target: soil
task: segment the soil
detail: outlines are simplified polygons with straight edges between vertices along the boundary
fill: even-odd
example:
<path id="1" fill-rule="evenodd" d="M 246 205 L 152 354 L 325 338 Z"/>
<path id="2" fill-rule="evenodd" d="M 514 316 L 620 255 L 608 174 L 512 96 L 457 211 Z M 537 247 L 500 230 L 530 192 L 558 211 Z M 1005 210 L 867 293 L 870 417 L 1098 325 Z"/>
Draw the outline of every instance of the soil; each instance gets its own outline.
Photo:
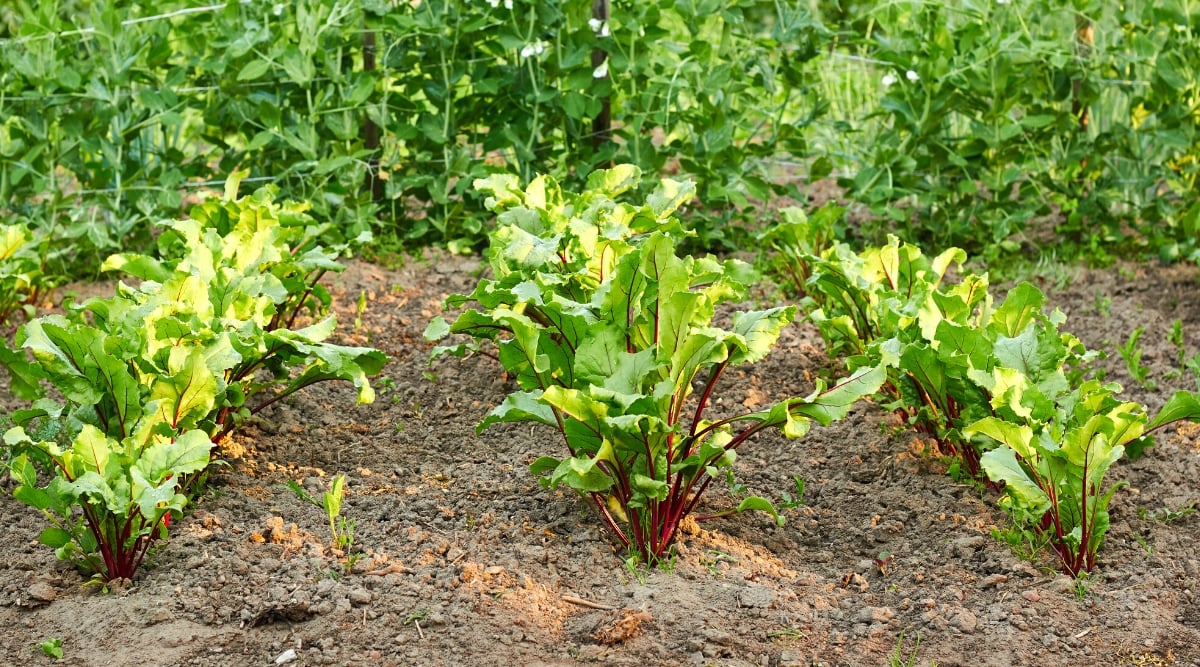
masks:
<path id="1" fill-rule="evenodd" d="M 479 273 L 479 259 L 432 254 L 391 269 L 356 261 L 331 283 L 340 313 L 342 342 L 373 345 L 391 355 L 374 404 L 355 407 L 351 386 L 327 383 L 273 407 L 226 445 L 213 481 L 130 585 L 100 590 L 35 542 L 44 520 L 11 497 L 11 483 L 0 496 L 0 553 L 0 665 L 51 664 L 36 644 L 60 637 L 65 666 L 366 665 L 929 665 L 1200 665 L 1200 513 L 1187 510 L 1200 502 L 1200 428 L 1187 426 L 1162 435 L 1142 459 L 1117 465 L 1109 476 L 1128 482 L 1112 502 L 1112 528 L 1093 576 L 1081 582 L 1058 574 L 1044 557 L 1029 562 L 991 535 L 1009 524 L 994 495 L 953 481 L 935 456 L 879 406 L 863 402 L 844 420 L 795 442 L 765 435 L 741 451 L 737 480 L 760 495 L 795 494 L 793 476 L 805 480 L 804 505 L 788 509 L 782 528 L 760 513 L 708 521 L 686 535 L 668 572 L 632 569 L 571 493 L 542 489 L 527 469 L 542 454 L 560 454 L 561 445 L 547 429 L 509 425 L 476 436 L 475 424 L 513 388 L 491 358 L 445 359 L 430 366 L 422 331 L 448 293 L 469 291 Z M 1108 350 L 1107 377 L 1124 383 L 1128 396 L 1156 409 L 1175 388 L 1197 388 L 1191 371 L 1171 376 L 1180 363 L 1166 333 L 1180 319 L 1187 337 L 1200 331 L 1197 268 L 1130 265 L 1107 270 L 1081 270 L 1050 297 L 1070 318 L 1067 327 L 1093 348 Z M 811 391 L 811 377 L 828 363 L 814 328 L 796 323 L 767 360 L 723 385 L 729 408 Z M 356 561 L 337 557 L 324 513 L 284 485 L 290 479 L 317 498 L 335 474 L 346 474 L 349 491 L 342 515 L 355 523 Z M 1137 325 L 1156 390 L 1143 389 L 1132 380 L 1116 350 Z M 734 496 L 714 486 L 707 508 L 729 507 Z M 369 304 L 357 328 L 355 305 L 365 291 Z M 1197 354 L 1196 340 L 1187 339 L 1184 353 Z M 1051 288 L 1062 275 L 1036 278 Z"/>

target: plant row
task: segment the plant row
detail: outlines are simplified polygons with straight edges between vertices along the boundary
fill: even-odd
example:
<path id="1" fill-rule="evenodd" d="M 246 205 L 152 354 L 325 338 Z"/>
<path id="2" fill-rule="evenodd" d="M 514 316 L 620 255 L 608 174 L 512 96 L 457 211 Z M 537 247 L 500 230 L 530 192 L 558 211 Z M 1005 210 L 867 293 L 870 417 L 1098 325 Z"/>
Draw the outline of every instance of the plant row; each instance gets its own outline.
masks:
<path id="1" fill-rule="evenodd" d="M 369 403 L 374 397 L 368 378 L 380 371 L 387 358 L 374 349 L 336 345 L 328 341 L 337 323 L 328 311 L 331 296 L 319 282 L 324 273 L 343 269 L 336 260 L 347 244 L 328 241 L 329 224 L 317 224 L 300 205 L 275 203 L 272 187 L 236 200 L 241 173 L 228 180 L 225 197 L 194 207 L 188 219 L 166 223 L 158 237 L 158 255 L 122 254 L 110 256 L 103 268 L 135 281 L 118 283 L 114 296 L 93 298 L 67 307 L 65 314 L 39 317 L 18 328 L 15 341 L 20 350 L 4 353 L 14 394 L 33 403 L 11 415 L 16 425 L 3 435 L 17 499 L 41 511 L 50 524 L 39 536 L 62 559 L 103 580 L 132 578 L 152 545 L 168 536 L 170 523 L 199 490 L 216 458 L 216 446 L 260 410 L 316 382 L 341 379 L 355 384 L 358 402 Z"/>
<path id="2" fill-rule="evenodd" d="M 1045 313 L 1045 294 L 1029 283 L 1019 283 L 997 304 L 988 288 L 988 277 L 961 270 L 967 254 L 956 247 L 933 257 L 893 236 L 885 245 L 858 252 L 831 240 L 836 210 L 830 207 L 809 218 L 798 210 L 786 211 L 784 221 L 761 236 L 773 252 L 771 269 L 788 291 L 802 298 L 802 307 L 821 333 L 831 355 L 846 357 L 850 369 L 884 366 L 888 370 L 880 401 L 928 439 L 931 451 L 953 456 L 951 472 L 999 489 L 1015 525 L 1055 552 L 1064 571 L 1074 575 L 1091 570 L 1109 524 L 1107 506 L 1121 484 L 1106 485 L 1103 478 L 1111 466 L 1125 455 L 1136 458 L 1150 445 L 1149 434 L 1177 421 L 1200 419 L 1200 407 L 1195 394 L 1178 391 L 1152 420 L 1142 405 L 1117 399 L 1121 386 L 1097 379 L 1091 364 L 1099 356 L 1061 328 L 1067 318 L 1059 310 Z"/>
<path id="3" fill-rule="evenodd" d="M 803 397 L 784 398 L 761 410 L 731 414 L 714 409 L 734 366 L 764 358 L 798 311 L 794 305 L 717 316 L 719 304 L 743 302 L 757 274 L 749 264 L 682 254 L 678 243 L 691 233 L 672 214 L 694 195 L 690 185 L 667 179 L 640 204 L 619 200 L 640 178 L 636 166 L 594 172 L 583 194 L 569 194 L 552 178 L 539 177 L 523 190 L 513 176 L 477 181 L 498 217 L 487 254 L 492 273 L 470 294 L 449 297 L 447 308 L 463 309 L 452 322 L 435 317 L 425 335 L 436 341 L 458 333 L 468 340 L 434 349 L 433 357 L 479 353 L 494 356 L 519 386 L 478 425 L 481 431 L 498 422 L 534 422 L 558 431 L 566 455 L 539 457 L 530 468 L 547 487 L 565 486 L 579 493 L 620 544 L 643 562 L 656 563 L 667 557 L 686 517 L 710 518 L 748 509 L 778 513 L 766 499 L 752 495 L 735 507 L 697 516 L 700 499 L 713 482 L 731 476 L 737 453 L 754 436 L 772 428 L 791 438 L 805 435 L 814 421 L 824 426 L 845 416 L 856 401 L 873 395 L 931 441 L 931 452 L 952 454 L 962 475 L 998 488 L 1015 524 L 1052 548 L 1066 573 L 1091 571 L 1109 523 L 1107 508 L 1118 485 L 1105 485 L 1105 473 L 1121 457 L 1141 455 L 1154 431 L 1181 419 L 1200 420 L 1197 396 L 1179 391 L 1153 420 L 1141 405 L 1116 399 L 1121 387 L 1091 378 L 1092 351 L 1064 330 L 1062 312 L 1044 313 L 1045 296 L 1029 283 L 1016 286 L 996 305 L 985 276 L 962 272 L 965 251 L 953 248 L 931 258 L 898 238 L 860 253 L 832 240 L 837 211 L 827 207 L 810 219 L 797 209 L 783 212 L 783 221 L 761 237 L 772 272 L 800 298 L 800 308 L 821 332 L 831 355 L 845 360 L 847 373 Z"/>

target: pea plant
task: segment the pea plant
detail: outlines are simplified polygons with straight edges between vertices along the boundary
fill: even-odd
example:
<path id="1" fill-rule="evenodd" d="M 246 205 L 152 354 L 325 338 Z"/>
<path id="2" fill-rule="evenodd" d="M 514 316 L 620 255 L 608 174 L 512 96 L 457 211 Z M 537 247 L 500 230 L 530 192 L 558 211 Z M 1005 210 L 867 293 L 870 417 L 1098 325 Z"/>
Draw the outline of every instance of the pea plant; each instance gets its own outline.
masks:
<path id="1" fill-rule="evenodd" d="M 436 317 L 425 332 L 434 341 L 455 333 L 471 336 L 471 341 L 438 347 L 432 356 L 461 355 L 494 343 L 500 361 L 520 386 L 482 420 L 479 431 L 499 422 L 533 422 L 553 427 L 565 441 L 567 457 L 539 457 L 530 468 L 548 488 L 563 485 L 581 494 L 617 540 L 637 558 L 653 565 L 669 555 L 684 519 L 693 513 L 712 481 L 732 471 L 738 450 L 759 432 L 777 428 L 789 437 L 802 437 L 814 422 L 824 425 L 844 416 L 856 400 L 876 390 L 885 376 L 882 368 L 864 368 L 831 386 L 820 385 L 809 397 L 783 399 L 765 409 L 740 414 L 709 416 L 728 368 L 764 358 L 795 315 L 794 306 L 735 312 L 727 322 L 717 317 L 717 306 L 743 299 L 754 270 L 740 261 L 680 256 L 676 244 L 688 233 L 672 214 L 692 197 L 692 185 L 667 179 L 639 205 L 616 200 L 639 182 L 639 169 L 627 165 L 593 173 L 583 194 L 565 193 L 552 178 L 539 177 L 522 192 L 512 176 L 476 182 L 498 215 L 488 254 L 494 278 L 482 280 L 471 294 L 449 297 L 448 308 L 472 305 L 451 323 Z M 715 512 L 712 517 L 753 509 L 779 516 L 767 499 L 748 496 L 735 508 Z"/>
<path id="2" fill-rule="evenodd" d="M 329 294 L 317 282 L 324 272 L 343 268 L 334 259 L 347 246 L 326 247 L 320 242 L 328 230 L 308 217 L 300 206 L 275 204 L 270 188 L 237 200 L 238 174 L 227 183 L 226 198 L 198 206 L 189 219 L 170 223 L 160 237 L 161 259 L 140 255 L 115 255 L 104 266 L 142 279 L 136 287 L 121 283 L 112 297 L 90 299 L 62 314 L 37 318 L 19 329 L 16 342 L 34 353 L 36 375 L 59 390 L 63 403 L 45 397 L 12 416 L 18 426 L 5 437 L 17 456 L 11 472 L 19 484 L 15 497 L 45 512 L 53 526 L 41 536 L 63 558 L 104 579 L 133 577 L 152 541 L 166 536 L 166 512 L 178 513 L 186 503 L 191 481 L 208 468 L 214 447 L 253 414 L 310 384 L 331 379 L 354 382 L 359 403 L 374 399 L 368 377 L 378 372 L 387 359 L 379 351 L 328 343 L 337 321 L 331 315 L 301 328 L 301 313 L 322 314 L 329 304 Z M 55 437 L 29 437 L 24 426 Z"/>

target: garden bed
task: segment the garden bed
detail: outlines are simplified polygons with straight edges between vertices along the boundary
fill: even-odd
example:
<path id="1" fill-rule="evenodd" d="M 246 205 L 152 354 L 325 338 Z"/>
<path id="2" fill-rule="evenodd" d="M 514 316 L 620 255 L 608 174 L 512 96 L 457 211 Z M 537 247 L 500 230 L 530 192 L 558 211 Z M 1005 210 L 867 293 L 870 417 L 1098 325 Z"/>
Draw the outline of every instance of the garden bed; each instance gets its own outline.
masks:
<path id="1" fill-rule="evenodd" d="M 1200 664 L 1199 515 L 1185 510 L 1200 503 L 1200 434 L 1190 425 L 1167 430 L 1141 460 L 1117 464 L 1110 475 L 1129 482 L 1111 503 L 1112 525 L 1095 574 L 1083 582 L 1056 573 L 1046 557 L 1031 564 L 990 534 L 1008 523 L 994 496 L 953 480 L 912 434 L 876 405 L 863 402 L 845 419 L 795 442 L 764 434 L 740 452 L 739 482 L 767 498 L 796 493 L 794 476 L 805 481 L 804 504 L 785 511 L 786 526 L 754 513 L 706 522 L 689 531 L 668 571 L 630 570 L 573 494 L 541 489 L 527 467 L 540 454 L 561 454 L 562 444 L 549 429 L 502 425 L 476 437 L 475 424 L 512 389 L 497 363 L 485 357 L 441 360 L 431 367 L 422 331 L 447 294 L 473 288 L 479 260 L 435 254 L 393 270 L 356 261 L 332 282 L 343 343 L 378 347 L 393 359 L 376 383 L 377 402 L 355 408 L 352 386 L 326 382 L 269 409 L 222 450 L 227 462 L 130 587 L 99 591 L 35 542 L 44 523 L 35 511 L 13 500 L 7 481 L 0 502 L 5 524 L 0 580 L 0 663 L 50 664 L 37 644 L 60 637 L 64 665 L 570 665 L 574 664 L 881 665 L 898 652 L 940 665 Z M 1047 275 L 1050 302 L 1070 316 L 1066 326 L 1090 347 L 1108 351 L 1107 376 L 1126 384 L 1126 396 L 1156 410 L 1175 388 L 1196 388 L 1190 370 L 1174 380 L 1164 376 L 1178 361 L 1166 334 L 1177 319 L 1188 337 L 1200 331 L 1196 267 L 1129 266 L 1080 272 L 1062 289 Z M 815 328 L 797 323 L 785 330 L 778 347 L 725 397 L 751 405 L 812 391 L 812 378 L 828 364 Z M 364 552 L 349 569 L 331 552 L 326 514 L 284 485 L 292 479 L 317 498 L 339 472 L 346 475 L 348 494 L 341 514 L 356 523 L 355 546 Z M 1135 385 L 1116 349 L 1138 325 L 1155 391 Z M 736 505 L 735 496 L 714 486 L 706 500 L 710 510 Z M 355 304 L 365 291 L 368 305 L 356 328 Z"/>

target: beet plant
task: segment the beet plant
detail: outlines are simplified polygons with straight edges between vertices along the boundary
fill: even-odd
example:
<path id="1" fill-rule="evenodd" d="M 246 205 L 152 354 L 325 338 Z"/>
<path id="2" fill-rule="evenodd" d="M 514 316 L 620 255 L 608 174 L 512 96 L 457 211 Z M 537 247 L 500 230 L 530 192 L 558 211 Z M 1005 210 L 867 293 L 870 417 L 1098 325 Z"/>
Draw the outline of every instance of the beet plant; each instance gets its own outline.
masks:
<path id="1" fill-rule="evenodd" d="M 334 260 L 340 248 L 321 243 L 327 229 L 307 216 L 300 206 L 275 204 L 271 189 L 236 200 L 237 176 L 229 180 L 225 199 L 197 206 L 190 219 L 170 223 L 160 238 L 160 259 L 137 255 L 114 255 L 104 266 L 140 278 L 138 285 L 119 284 L 113 297 L 89 299 L 61 314 L 31 320 L 17 332 L 16 342 L 34 353 L 33 375 L 56 389 L 63 402 L 45 397 L 12 416 L 17 425 L 4 436 L 15 457 L 10 472 L 18 484 L 15 498 L 42 511 L 52 525 L 42 533 L 40 541 L 55 548 L 58 556 L 103 579 L 132 578 L 153 541 L 166 537 L 170 514 L 178 514 L 188 502 L 189 483 L 209 467 L 214 446 L 252 414 L 306 386 L 325 380 L 348 380 L 357 386 L 359 403 L 374 400 L 368 378 L 380 370 L 386 358 L 376 350 L 328 343 L 336 323 L 332 315 L 298 328 L 301 313 L 322 314 L 330 297 L 316 282 L 325 271 L 342 268 Z"/>
<path id="2" fill-rule="evenodd" d="M 536 422 L 559 431 L 568 455 L 539 457 L 530 468 L 548 488 L 563 485 L 580 493 L 619 542 L 646 563 L 656 563 L 668 555 L 685 518 L 693 514 L 710 484 L 731 474 L 738 450 L 757 433 L 776 428 L 789 437 L 802 437 L 814 421 L 824 425 L 844 416 L 856 400 L 877 390 L 884 377 L 883 368 L 865 368 L 830 387 L 822 385 L 808 397 L 784 399 L 760 411 L 710 416 L 729 368 L 765 358 L 796 312 L 793 306 L 735 312 L 718 318 L 718 305 L 742 301 L 756 273 L 743 261 L 679 256 L 676 244 L 689 233 L 672 214 L 692 197 L 692 185 L 666 179 L 641 205 L 616 200 L 637 184 L 640 172 L 630 165 L 591 174 L 584 194 L 564 193 L 552 178 L 537 178 L 522 192 L 513 177 L 497 176 L 475 185 L 490 194 L 488 204 L 498 215 L 488 254 L 493 277 L 482 280 L 472 293 L 448 298 L 449 309 L 473 304 L 451 323 L 436 317 L 425 332 L 432 340 L 465 333 L 472 341 L 436 348 L 434 357 L 496 347 L 498 359 L 520 386 L 479 424 L 479 432 L 498 422 Z M 713 513 L 720 516 L 754 508 L 779 516 L 767 499 L 749 496 L 734 508 Z"/>
<path id="3" fill-rule="evenodd" d="M 851 368 L 885 365 L 889 372 L 883 390 L 887 407 L 953 457 L 971 478 L 980 476 L 979 452 L 957 434 L 960 427 L 990 413 L 989 395 L 967 377 L 970 369 L 989 371 L 993 361 L 988 328 L 996 313 L 1004 314 L 1008 306 L 995 309 L 987 291 L 987 277 L 968 274 L 952 284 L 944 281 L 950 270 L 960 270 L 966 254 L 955 247 L 930 258 L 917 247 L 890 236 L 888 244 L 854 253 L 846 244 L 829 245 L 817 255 L 809 251 L 828 236 L 827 227 L 787 218 L 767 238 L 799 239 L 788 243 L 772 242 L 769 252 L 776 276 L 788 282 L 805 275 L 802 306 L 823 337 L 829 354 L 846 356 Z"/>
<path id="4" fill-rule="evenodd" d="M 1005 482 L 1003 503 L 1017 522 L 1043 539 L 1055 553 L 1063 571 L 1074 576 L 1094 570 L 1097 555 L 1110 525 L 1108 507 L 1116 491 L 1127 484 L 1123 482 L 1105 486 L 1104 477 L 1112 465 L 1128 454 L 1136 457 L 1150 442 L 1151 433 L 1179 421 L 1200 419 L 1200 405 L 1195 394 L 1178 391 L 1153 420 L 1148 418 L 1145 408 L 1136 402 L 1120 402 L 1115 396 L 1121 386 L 1089 379 L 1068 390 L 1065 386 L 1055 395 L 1021 391 L 1021 382 L 1013 383 L 1023 417 L 987 417 L 964 429 L 965 436 L 983 435 L 1002 445 L 983 454 L 982 467 L 993 480 Z"/>
<path id="5" fill-rule="evenodd" d="M 800 240 L 770 245 L 776 274 L 786 281 L 805 274 L 804 303 L 831 351 L 848 355 L 850 368 L 884 366 L 888 375 L 883 387 L 891 409 L 957 459 L 954 465 L 1003 494 L 1002 503 L 1018 526 L 1050 546 L 1064 571 L 1074 575 L 1092 570 L 1109 525 L 1108 505 L 1120 484 L 1105 486 L 1104 476 L 1124 456 L 1137 457 L 1150 442 L 1148 435 L 1176 421 L 1200 418 L 1200 402 L 1195 395 L 1180 391 L 1151 422 L 1143 406 L 1115 398 L 1121 387 L 1091 379 L 1091 363 L 1098 355 L 1060 327 L 1067 318 L 1060 312 L 1045 313 L 1046 296 L 1028 282 L 1014 286 L 997 306 L 989 293 L 987 275 L 961 274 L 965 253 L 955 248 L 929 258 L 916 247 L 891 237 L 886 245 L 855 252 L 842 243 L 812 254 L 819 229 L 793 216 L 766 237 Z M 952 268 L 961 275 L 954 284 L 943 281 Z"/>
<path id="6" fill-rule="evenodd" d="M 26 224 L 0 225 L 0 327 L 4 327 L 6 339 L 16 326 L 18 319 L 26 320 L 34 316 L 37 304 L 53 287 L 55 281 L 45 274 L 44 259 L 49 243 L 45 236 L 31 231 Z M 10 378 L 9 389 L 15 397 L 32 400 L 38 396 L 37 380 L 30 371 L 28 360 L 21 351 L 12 349 L 6 342 L 0 342 L 0 367 L 4 367 Z"/>
<path id="7" fill-rule="evenodd" d="M 791 207 L 780 210 L 781 220 L 776 224 L 767 225 L 757 236 L 757 241 L 768 247 L 768 252 L 760 254 L 767 272 L 781 287 L 785 294 L 797 298 L 805 296 L 808 291 L 808 282 L 812 275 L 813 261 L 837 243 L 837 224 L 845 213 L 844 209 L 833 204 L 825 204 L 810 216 L 802 209 Z"/>

